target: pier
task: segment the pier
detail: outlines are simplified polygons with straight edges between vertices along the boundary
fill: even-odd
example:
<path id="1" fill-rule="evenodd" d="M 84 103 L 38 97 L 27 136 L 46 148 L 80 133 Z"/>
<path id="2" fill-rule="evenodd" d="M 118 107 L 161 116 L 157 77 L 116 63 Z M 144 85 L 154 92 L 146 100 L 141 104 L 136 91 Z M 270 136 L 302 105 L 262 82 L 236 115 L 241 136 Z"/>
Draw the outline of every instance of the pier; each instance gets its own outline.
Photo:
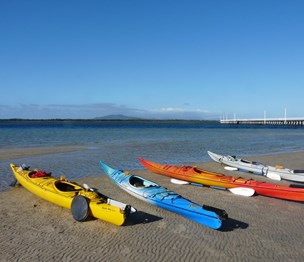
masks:
<path id="1" fill-rule="evenodd" d="M 304 117 L 300 118 L 273 118 L 247 119 L 235 119 L 237 118 L 229 119 L 221 119 L 220 122 L 222 124 L 245 124 L 264 125 L 296 125 L 303 126 L 304 124 Z"/>
<path id="2" fill-rule="evenodd" d="M 224 124 L 244 124 L 263 125 L 286 125 L 303 126 L 304 124 L 304 117 L 292 117 L 287 118 L 287 110 L 285 107 L 285 112 L 284 117 L 280 118 L 267 118 L 266 115 L 266 109 L 264 112 L 264 116 L 263 118 L 249 119 L 237 119 L 235 113 L 233 119 L 227 119 L 227 115 L 225 120 L 221 118 L 219 123 Z"/>

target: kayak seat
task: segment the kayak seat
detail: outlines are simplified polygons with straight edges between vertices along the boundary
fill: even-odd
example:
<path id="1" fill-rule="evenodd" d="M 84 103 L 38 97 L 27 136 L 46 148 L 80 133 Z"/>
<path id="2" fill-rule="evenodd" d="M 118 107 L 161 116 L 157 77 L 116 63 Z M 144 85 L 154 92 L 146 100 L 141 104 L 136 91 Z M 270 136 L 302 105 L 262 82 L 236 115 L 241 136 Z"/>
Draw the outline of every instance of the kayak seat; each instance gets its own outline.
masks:
<path id="1" fill-rule="evenodd" d="M 139 179 L 138 177 L 132 176 L 129 181 L 132 186 L 137 187 L 145 187 L 143 183 L 143 180 Z"/>
<path id="2" fill-rule="evenodd" d="M 240 159 L 240 161 L 244 163 L 251 164 L 258 163 L 256 162 L 255 162 L 243 159 Z"/>
<path id="3" fill-rule="evenodd" d="M 77 188 L 71 184 L 63 182 L 64 181 L 56 181 L 55 184 L 56 188 L 61 191 L 68 192 L 73 191 L 77 191 L 81 190 L 81 188 Z"/>

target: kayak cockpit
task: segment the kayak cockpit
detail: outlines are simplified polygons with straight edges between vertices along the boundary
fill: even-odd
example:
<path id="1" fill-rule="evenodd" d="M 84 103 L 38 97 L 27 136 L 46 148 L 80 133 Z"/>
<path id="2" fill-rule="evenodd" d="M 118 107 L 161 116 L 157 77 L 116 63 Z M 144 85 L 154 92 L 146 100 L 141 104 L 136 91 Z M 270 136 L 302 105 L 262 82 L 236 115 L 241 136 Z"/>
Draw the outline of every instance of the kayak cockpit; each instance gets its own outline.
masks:
<path id="1" fill-rule="evenodd" d="M 65 181 L 61 181 L 59 180 L 54 183 L 56 189 L 63 192 L 70 192 L 82 190 L 83 189 L 79 186 L 75 184 L 71 184 L 71 183 Z"/>
<path id="2" fill-rule="evenodd" d="M 240 162 L 242 162 L 246 164 L 258 165 L 262 164 L 260 162 L 247 160 L 245 159 L 240 159 Z"/>
<path id="3" fill-rule="evenodd" d="M 144 188 L 160 186 L 158 184 L 151 182 L 153 181 L 146 180 L 140 177 L 132 175 L 129 179 L 129 181 L 130 185 L 131 185 L 137 188 Z"/>
<path id="4" fill-rule="evenodd" d="M 237 161 L 237 160 L 236 156 L 232 156 L 228 155 L 227 157 L 229 161 Z"/>

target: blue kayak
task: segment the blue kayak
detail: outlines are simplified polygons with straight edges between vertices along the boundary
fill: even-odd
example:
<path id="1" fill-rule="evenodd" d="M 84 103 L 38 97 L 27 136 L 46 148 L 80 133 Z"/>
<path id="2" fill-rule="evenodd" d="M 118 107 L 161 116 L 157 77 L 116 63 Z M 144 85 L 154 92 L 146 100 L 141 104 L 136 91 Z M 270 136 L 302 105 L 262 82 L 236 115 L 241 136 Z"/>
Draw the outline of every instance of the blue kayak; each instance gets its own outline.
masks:
<path id="1" fill-rule="evenodd" d="M 180 195 L 163 187 L 156 183 L 148 180 L 136 175 L 132 175 L 126 172 L 112 168 L 100 161 L 101 166 L 107 176 L 122 189 L 137 198 L 154 205 L 179 214 L 189 219 L 211 228 L 218 229 L 222 226 L 222 220 L 228 218 L 228 216 L 225 210 L 219 209 L 205 205 L 201 206 L 190 201 L 184 198 Z"/>

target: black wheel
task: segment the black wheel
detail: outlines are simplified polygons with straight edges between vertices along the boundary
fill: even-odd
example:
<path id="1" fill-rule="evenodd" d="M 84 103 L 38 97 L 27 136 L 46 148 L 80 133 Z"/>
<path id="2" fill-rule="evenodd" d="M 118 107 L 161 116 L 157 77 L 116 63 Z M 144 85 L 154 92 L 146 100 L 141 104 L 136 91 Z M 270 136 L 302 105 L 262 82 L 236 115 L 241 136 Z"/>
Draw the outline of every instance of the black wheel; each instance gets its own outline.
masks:
<path id="1" fill-rule="evenodd" d="M 82 196 L 75 196 L 73 200 L 71 206 L 71 211 L 74 219 L 79 222 L 83 222 L 84 221 L 88 218 L 89 214 L 89 206 L 88 199 Z"/>

